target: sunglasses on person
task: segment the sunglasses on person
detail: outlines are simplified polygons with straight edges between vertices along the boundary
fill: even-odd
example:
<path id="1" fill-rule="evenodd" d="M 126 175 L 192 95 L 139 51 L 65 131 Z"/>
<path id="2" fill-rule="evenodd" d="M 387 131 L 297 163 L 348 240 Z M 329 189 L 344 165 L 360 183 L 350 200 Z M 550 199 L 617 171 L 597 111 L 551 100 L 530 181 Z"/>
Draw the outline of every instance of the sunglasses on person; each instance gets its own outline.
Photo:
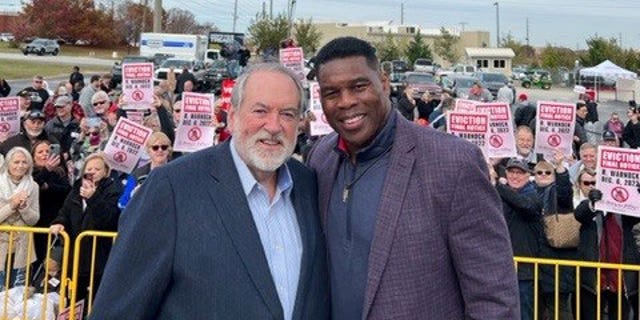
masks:
<path id="1" fill-rule="evenodd" d="M 94 106 L 96 106 L 106 103 L 106 101 L 96 101 L 98 102 L 94 102 L 93 105 Z"/>
<path id="2" fill-rule="evenodd" d="M 582 181 L 582 184 L 585 186 L 594 186 L 596 185 L 596 181 Z"/>
<path id="3" fill-rule="evenodd" d="M 166 151 L 169 147 L 168 145 L 155 145 L 151 146 L 151 148 L 153 151 L 158 151 L 160 148 L 162 151 Z"/>
<path id="4" fill-rule="evenodd" d="M 536 175 L 547 175 L 547 176 L 552 174 L 552 171 L 546 171 L 538 170 L 537 172 L 536 170 Z"/>

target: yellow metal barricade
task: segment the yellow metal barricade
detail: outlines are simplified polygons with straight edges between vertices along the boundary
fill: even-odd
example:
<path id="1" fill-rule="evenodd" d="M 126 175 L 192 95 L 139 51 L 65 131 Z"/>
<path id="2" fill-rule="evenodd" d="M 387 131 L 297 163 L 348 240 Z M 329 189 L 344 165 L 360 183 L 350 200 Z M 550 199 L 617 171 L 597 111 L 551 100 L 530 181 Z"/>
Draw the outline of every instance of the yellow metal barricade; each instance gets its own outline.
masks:
<path id="1" fill-rule="evenodd" d="M 91 238 L 91 258 L 89 280 L 89 285 L 87 295 L 87 300 L 85 303 L 88 313 L 91 312 L 94 297 L 96 292 L 93 290 L 95 282 L 96 254 L 99 239 L 109 239 L 113 242 L 115 241 L 117 234 L 116 232 L 92 231 L 84 231 L 76 239 L 74 245 L 74 249 L 72 275 L 72 279 L 69 285 L 69 289 L 71 293 L 71 300 L 69 304 L 70 310 L 70 320 L 74 320 L 76 311 L 75 311 L 78 289 L 83 290 L 83 288 L 77 288 L 80 268 L 83 240 L 87 238 Z"/>
<path id="2" fill-rule="evenodd" d="M 581 271 L 585 269 L 595 269 L 596 273 L 596 281 L 595 285 L 596 297 L 596 308 L 597 312 L 596 319 L 601 320 L 601 295 L 602 291 L 599 289 L 601 285 L 601 269 L 618 270 L 618 275 L 617 302 L 618 318 L 609 320 L 627 320 L 622 318 L 623 278 L 623 271 L 638 272 L 640 280 L 640 265 L 629 265 L 569 260 L 536 258 L 524 257 L 514 257 L 516 269 L 523 264 L 533 265 L 534 269 L 534 312 L 533 316 L 534 320 L 538 320 L 539 312 L 539 272 L 540 266 L 546 265 L 554 267 L 554 308 L 555 312 L 552 319 L 559 320 L 560 267 L 575 267 L 575 299 L 570 300 L 573 304 L 574 318 L 580 320 L 580 303 Z M 634 312 L 639 312 L 639 310 L 634 310 Z M 636 318 L 639 318 L 636 313 Z"/>
<path id="3" fill-rule="evenodd" d="M 67 274 L 68 270 L 69 236 L 63 231 L 57 236 L 50 234 L 48 228 L 40 228 L 0 225 L 0 250 L 7 250 L 3 252 L 5 277 L 2 286 L 4 290 L 0 299 L 0 319 L 23 319 L 47 319 L 47 308 L 52 307 L 53 313 L 58 314 L 56 308 L 63 309 L 66 302 Z M 39 272 L 33 273 L 33 267 L 31 261 L 35 258 L 34 245 L 34 234 L 47 234 L 47 248 L 51 248 L 58 236 L 62 239 L 59 244 L 62 249 L 62 256 L 60 270 L 59 289 L 59 306 L 50 306 L 47 296 L 51 291 L 50 285 L 55 279 L 49 277 L 50 273 L 50 266 L 47 262 L 51 257 L 51 250 L 48 250 L 40 268 L 36 267 Z M 24 281 L 24 289 L 20 297 L 21 308 L 16 308 L 16 301 L 10 301 L 9 290 L 11 286 L 13 267 L 16 257 L 25 254 Z M 43 296 L 41 300 L 41 309 L 37 318 L 31 317 L 27 318 L 27 306 L 35 290 L 34 286 L 32 276 L 37 276 L 43 271 Z M 12 302 L 14 308 L 10 310 L 10 302 Z"/>

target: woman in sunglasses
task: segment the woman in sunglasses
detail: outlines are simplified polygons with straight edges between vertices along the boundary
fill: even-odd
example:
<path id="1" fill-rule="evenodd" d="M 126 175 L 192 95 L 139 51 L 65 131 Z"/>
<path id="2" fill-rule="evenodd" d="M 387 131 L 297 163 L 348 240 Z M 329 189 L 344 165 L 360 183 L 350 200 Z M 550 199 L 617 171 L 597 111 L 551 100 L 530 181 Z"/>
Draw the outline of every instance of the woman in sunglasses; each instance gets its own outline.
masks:
<path id="1" fill-rule="evenodd" d="M 565 156 L 557 150 L 554 154 L 553 163 L 545 161 L 539 161 L 534 168 L 534 177 L 538 196 L 543 206 L 543 216 L 559 214 L 568 214 L 573 215 L 573 206 L 572 199 L 573 193 L 568 171 L 564 166 Z M 571 294 L 575 291 L 575 268 L 561 267 L 559 277 L 559 305 L 558 310 L 555 309 L 555 267 L 550 265 L 544 265 L 540 267 L 541 273 L 539 284 L 542 293 L 540 305 L 541 317 L 545 314 L 552 320 L 557 312 L 559 320 L 573 319 Z M 552 259 L 574 259 L 577 255 L 576 248 L 568 248 L 558 249 L 550 246 L 545 240 L 540 247 L 540 257 Z"/>
<path id="2" fill-rule="evenodd" d="M 150 162 L 143 166 L 139 167 L 133 171 L 131 175 L 127 178 L 127 182 L 123 193 L 119 200 L 118 204 L 120 208 L 125 208 L 129 200 L 141 185 L 152 170 L 169 162 L 172 157 L 172 148 L 170 139 L 167 135 L 160 131 L 152 133 L 146 145 L 146 151 L 150 158 Z"/>

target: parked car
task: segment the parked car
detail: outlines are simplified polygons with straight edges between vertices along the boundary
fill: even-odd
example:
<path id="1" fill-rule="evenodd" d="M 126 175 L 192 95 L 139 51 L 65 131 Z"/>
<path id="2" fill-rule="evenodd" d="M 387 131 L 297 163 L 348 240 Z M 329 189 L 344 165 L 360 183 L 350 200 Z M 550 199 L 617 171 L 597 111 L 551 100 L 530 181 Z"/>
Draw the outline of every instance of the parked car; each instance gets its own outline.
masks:
<path id="1" fill-rule="evenodd" d="M 155 71 L 154 80 L 154 85 L 156 85 L 162 80 L 167 79 L 167 74 L 172 67 L 174 68 L 174 72 L 177 78 L 182 72 L 184 66 L 187 66 L 189 72 L 193 74 L 196 79 L 197 83 L 194 84 L 195 88 L 198 89 L 206 86 L 205 81 L 205 75 L 207 71 L 204 66 L 204 62 L 200 60 L 192 60 L 177 58 L 169 58 L 163 62 L 161 66 Z"/>
<path id="2" fill-rule="evenodd" d="M 603 88 L 615 88 L 615 80 L 611 79 L 604 78 L 603 76 L 592 76 L 580 75 L 578 82 L 578 84 L 583 86 L 587 88 L 592 88 L 596 87 Z"/>
<path id="3" fill-rule="evenodd" d="M 152 62 L 151 58 L 142 56 L 124 56 L 120 62 L 115 62 L 113 66 L 111 72 L 112 76 L 111 85 L 116 88 L 122 81 L 122 65 L 130 63 L 143 63 Z"/>
<path id="4" fill-rule="evenodd" d="M 477 78 L 471 76 L 461 75 L 453 75 L 449 77 L 452 82 L 450 89 L 449 89 L 452 95 L 452 97 L 464 99 L 467 99 L 469 95 L 469 91 L 474 84 L 479 81 Z"/>
<path id="5" fill-rule="evenodd" d="M 505 85 L 509 80 L 503 73 L 478 72 L 473 74 L 473 76 L 482 82 L 495 98 L 499 89 Z"/>
<path id="6" fill-rule="evenodd" d="M 39 55 L 50 54 L 56 56 L 60 51 L 60 47 L 56 40 L 37 38 L 32 41 L 24 46 L 22 50 L 23 54 L 27 55 L 31 53 Z"/>
<path id="7" fill-rule="evenodd" d="M 216 60 L 212 62 L 209 68 L 205 74 L 205 80 L 206 82 L 203 91 L 211 92 L 217 95 L 221 94 L 222 82 L 224 79 L 231 78 L 231 76 L 228 71 L 227 64 L 227 60 Z"/>
<path id="8" fill-rule="evenodd" d="M 429 92 L 433 98 L 440 99 L 443 92 L 443 88 L 436 83 L 434 75 L 430 73 L 410 72 L 406 72 L 403 82 L 402 90 L 409 87 L 414 89 L 413 93 L 413 97 L 416 99 L 420 98 L 425 92 Z"/>
<path id="9" fill-rule="evenodd" d="M 454 65 L 452 69 L 453 73 L 456 73 L 466 75 L 472 75 L 472 74 L 480 71 L 476 66 L 472 65 L 458 64 L 459 65 Z"/>
<path id="10" fill-rule="evenodd" d="M 14 35 L 11 33 L 0 33 L 0 42 L 7 42 L 14 41 L 15 39 Z"/>
<path id="11" fill-rule="evenodd" d="M 413 70 L 416 72 L 428 72 L 435 73 L 436 69 L 436 67 L 430 59 L 429 59 L 420 58 L 416 59 L 413 66 Z"/>

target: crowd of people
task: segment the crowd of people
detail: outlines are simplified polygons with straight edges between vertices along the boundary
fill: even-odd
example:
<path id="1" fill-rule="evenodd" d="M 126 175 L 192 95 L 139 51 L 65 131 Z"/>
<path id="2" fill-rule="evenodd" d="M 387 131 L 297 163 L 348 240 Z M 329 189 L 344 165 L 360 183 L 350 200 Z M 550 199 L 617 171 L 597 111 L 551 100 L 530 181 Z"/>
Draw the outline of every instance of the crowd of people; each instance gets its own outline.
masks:
<path id="1" fill-rule="evenodd" d="M 580 304 L 576 304 L 575 268 L 560 267 L 559 308 L 555 310 L 555 268 L 542 266 L 538 284 L 534 283 L 534 267 L 523 263 L 513 269 L 513 256 L 640 264 L 640 226 L 636 218 L 594 209 L 603 194 L 595 188 L 597 145 L 589 142 L 584 131 L 584 122 L 597 122 L 592 101 L 578 101 L 573 158 L 556 151 L 550 160 L 534 152 L 535 107 L 524 93 L 516 96 L 509 83 L 497 93 L 501 101 L 513 104 L 517 157 L 486 161 L 478 148 L 445 132 L 447 111 L 454 107 L 451 96 L 432 97 L 427 93 L 417 99 L 409 88 L 394 106 L 388 80 L 381 70 L 372 45 L 350 36 L 329 42 L 314 59 L 324 114 L 335 133 L 320 138 L 308 136 L 309 119 L 303 111 L 307 95 L 297 77 L 279 64 L 252 64 L 239 76 L 232 94 L 230 111 L 215 105 L 217 146 L 186 156 L 172 150 L 182 113 L 181 93 L 195 89 L 191 80 L 170 75 L 154 89 L 154 100 L 142 123 L 153 130 L 137 168 L 130 175 L 111 169 L 102 151 L 119 117 L 127 117 L 126 98 L 110 85 L 110 75 L 91 76 L 87 86 L 78 67 L 49 94 L 40 75 L 33 78 L 32 86 L 19 91 L 22 130 L 15 136 L 2 137 L 0 152 L 4 157 L 0 171 L 0 224 L 47 227 L 53 235 L 65 230 L 73 241 L 84 230 L 119 231 L 118 242 L 99 241 L 93 271 L 90 251 L 85 251 L 79 267 L 78 300 L 97 293 L 92 319 L 153 319 L 192 318 L 214 315 L 224 318 L 347 319 L 389 317 L 443 319 L 533 319 L 537 310 L 541 316 L 572 320 L 578 307 L 584 320 L 597 317 L 596 294 L 602 294 L 602 308 L 612 317 L 638 312 L 638 273 L 624 272 L 620 284 L 616 271 L 602 269 L 600 287 L 596 286 L 597 271 L 584 269 L 580 278 Z M 42 263 L 48 249 L 47 235 L 36 237 L 33 248 L 27 248 L 26 237 L 19 236 L 12 252 L 0 241 L 0 260 L 13 253 L 12 265 L 0 262 L 0 285 L 11 267 L 11 286 L 24 285 L 27 263 Z M 635 148 L 640 147 L 640 110 L 630 102 L 627 125 L 614 112 L 607 121 L 601 139 L 604 145 Z M 557 249 L 545 241 L 544 216 L 570 213 L 581 224 L 579 246 Z M 534 286 L 539 286 L 540 309 L 534 310 Z M 486 100 L 490 94 L 480 87 L 470 93 Z M 294 152 L 302 153 L 306 166 L 291 157 Z M 623 290 L 622 311 L 617 308 L 618 290 Z"/>

